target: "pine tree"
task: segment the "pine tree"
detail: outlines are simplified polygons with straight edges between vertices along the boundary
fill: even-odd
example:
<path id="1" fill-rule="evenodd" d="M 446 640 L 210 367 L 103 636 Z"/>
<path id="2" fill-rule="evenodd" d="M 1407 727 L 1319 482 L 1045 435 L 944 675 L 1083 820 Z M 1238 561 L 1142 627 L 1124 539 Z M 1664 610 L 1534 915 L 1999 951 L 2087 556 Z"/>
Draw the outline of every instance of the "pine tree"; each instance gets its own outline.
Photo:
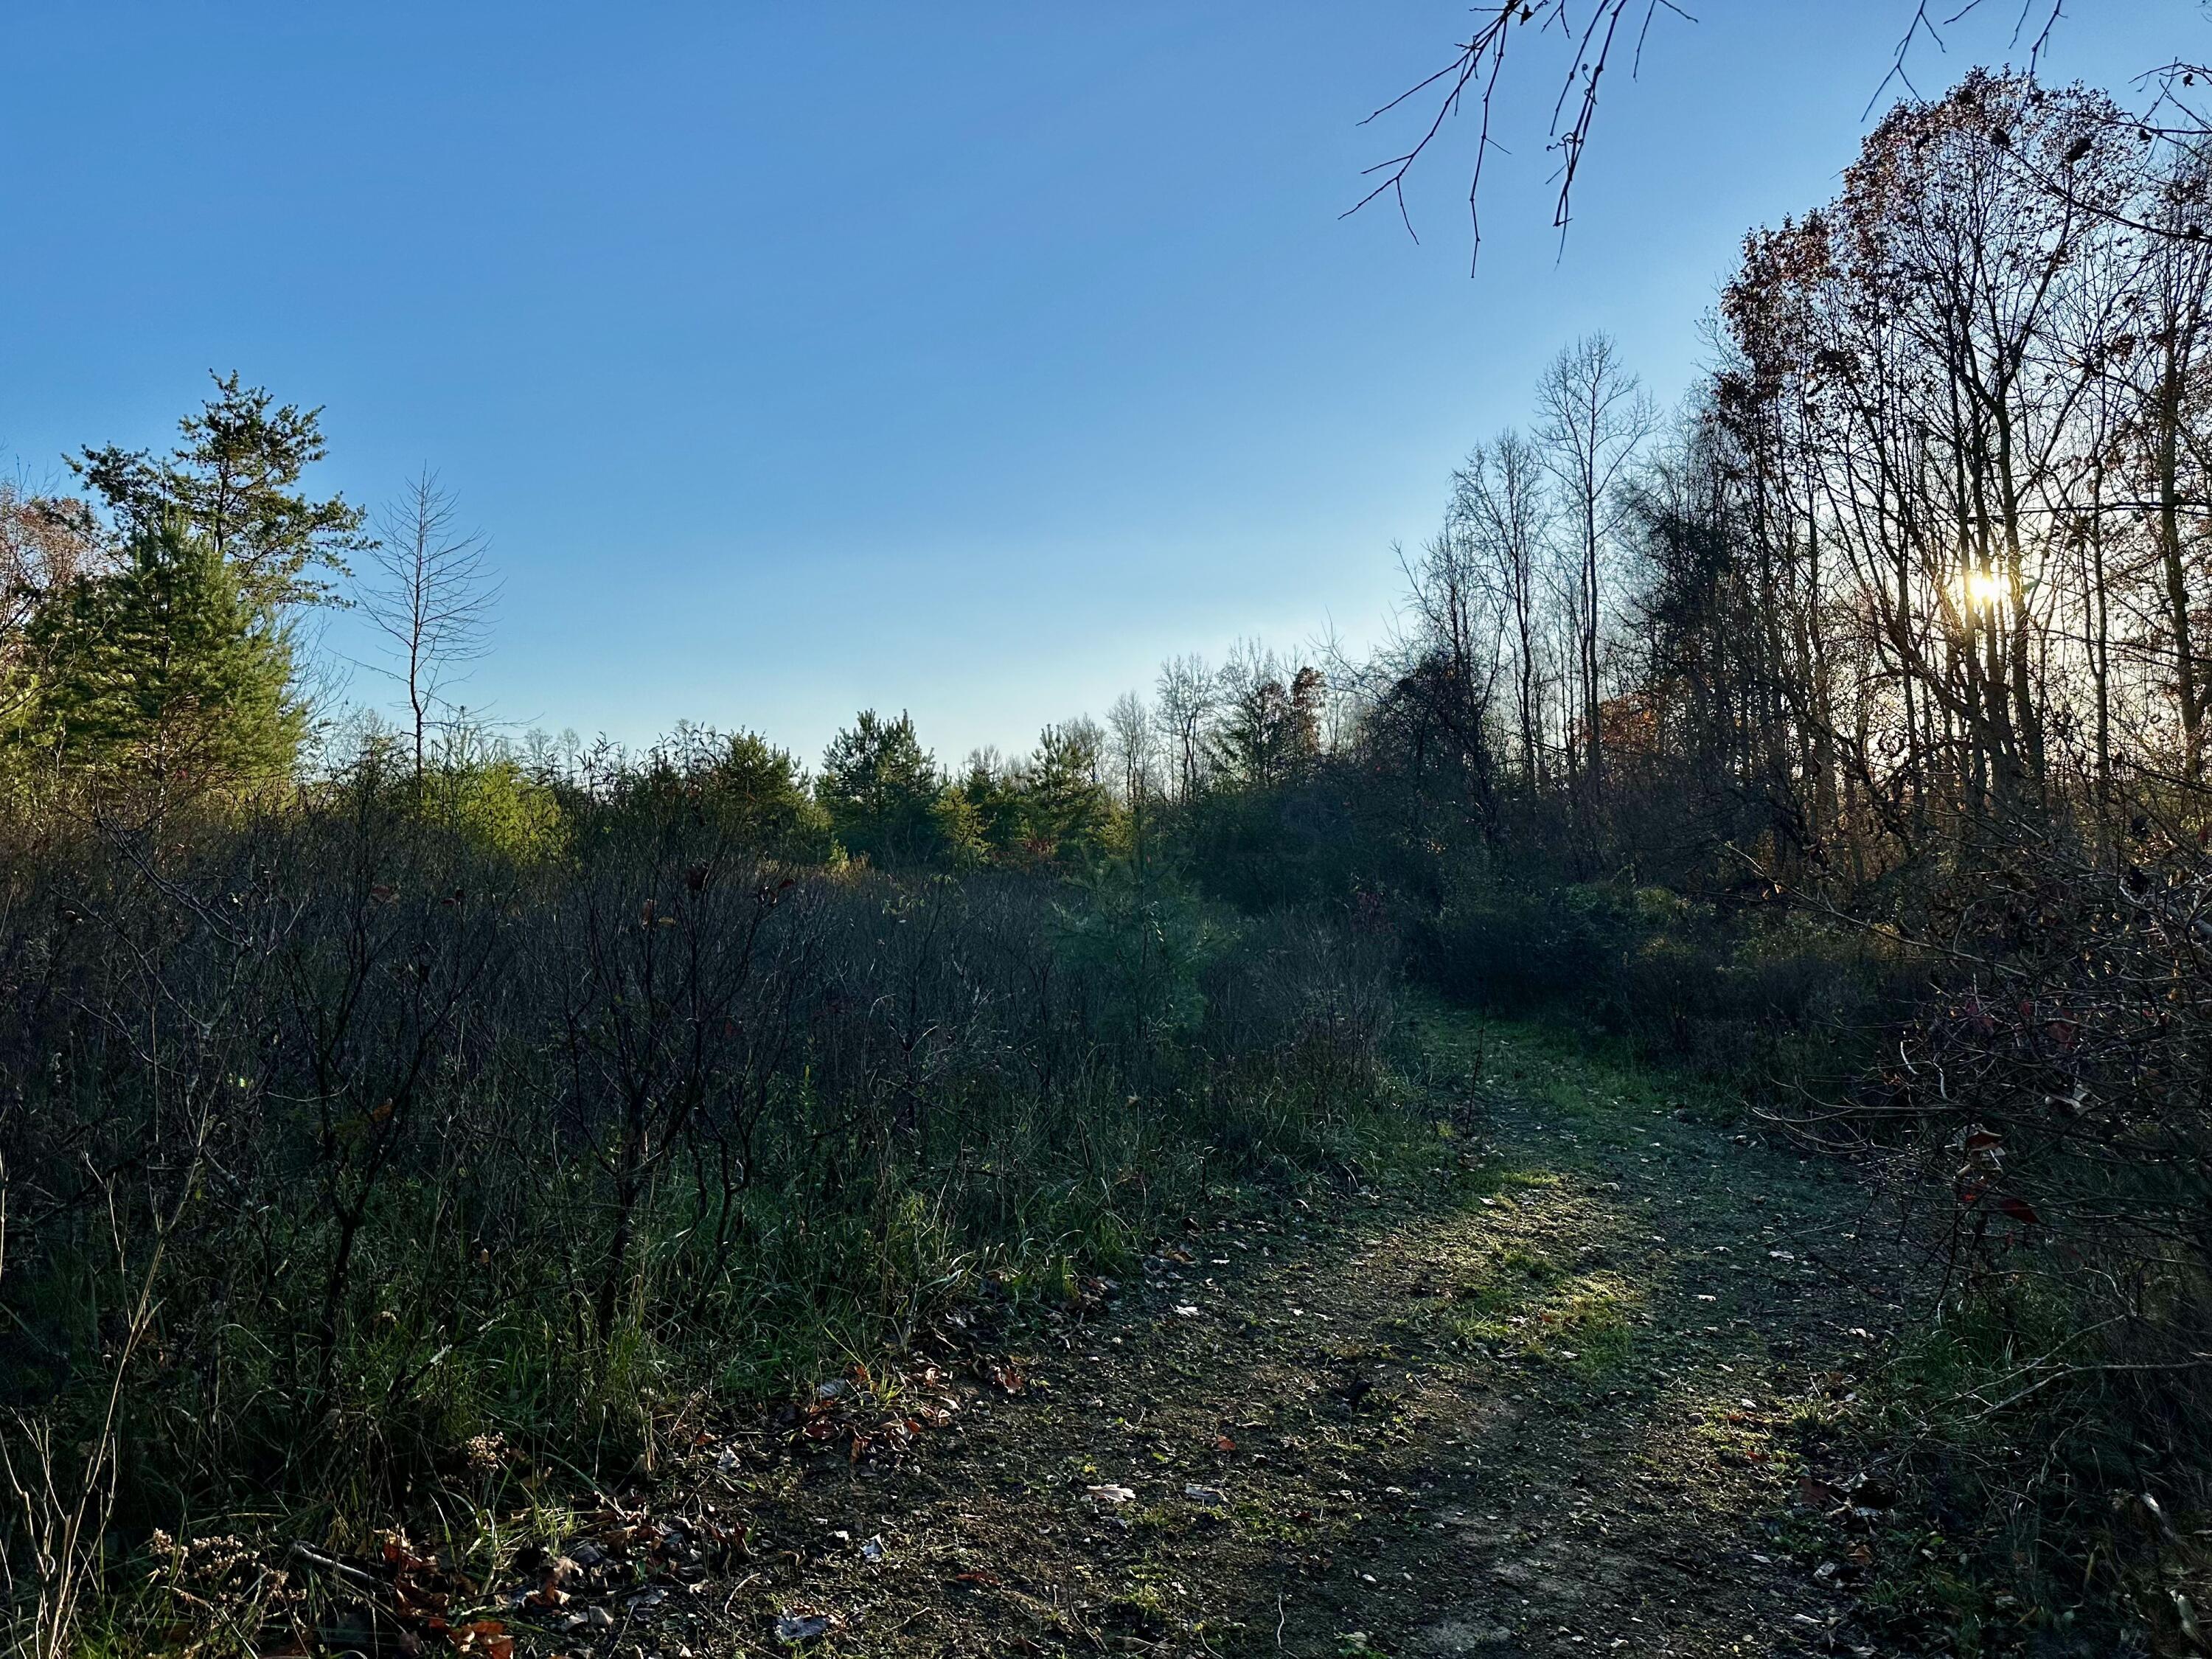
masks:
<path id="1" fill-rule="evenodd" d="M 217 395 L 179 423 L 184 443 L 166 458 L 112 446 L 90 448 L 70 463 L 103 503 L 116 531 L 126 539 L 152 532 L 176 514 L 239 571 L 244 592 L 254 605 L 275 611 L 293 604 L 328 602 L 335 597 L 330 578 L 347 574 L 346 556 L 374 544 L 363 533 L 364 514 L 338 496 L 316 501 L 296 487 L 304 470 L 327 453 L 318 409 L 276 404 L 265 389 L 243 386 L 234 373 L 215 380 Z"/>
<path id="2" fill-rule="evenodd" d="M 29 734 L 64 772 L 149 781 L 167 795 L 269 782 L 289 773 L 304 732 L 305 712 L 289 693 L 293 659 L 289 640 L 248 597 L 238 570 L 207 540 L 175 515 L 133 536 L 118 570 L 76 583 L 50 604 L 31 629 L 40 680 Z"/>
<path id="3" fill-rule="evenodd" d="M 664 823 L 690 822 L 710 825 L 747 851 L 783 860 L 817 863 L 828 856 L 831 841 L 830 820 L 812 793 L 796 757 L 749 730 L 728 733 L 682 724 L 675 732 L 649 750 L 643 765 L 620 784 L 622 800 Z"/>
<path id="4" fill-rule="evenodd" d="M 847 852 L 893 866 L 929 859 L 938 852 L 935 808 L 945 787 L 933 758 L 919 743 L 910 716 L 902 712 L 896 720 L 885 720 L 871 709 L 860 713 L 854 728 L 840 732 L 827 748 L 816 787 L 818 797 Z"/>
<path id="5" fill-rule="evenodd" d="M 1079 720 L 1045 727 L 1026 773 L 1024 797 L 1033 836 L 1048 848 L 1048 855 L 1063 862 L 1089 863 L 1104 854 L 1114 825 L 1111 795 L 1100 780 L 1101 733 L 1091 721 Z"/>
<path id="6" fill-rule="evenodd" d="M 964 774 L 947 792 L 958 797 L 981 843 L 984 861 L 1006 866 L 1019 866 L 1031 856 L 1031 831 L 1024 782 L 1018 769 L 1007 767 L 994 748 L 975 750 L 969 758 Z"/>

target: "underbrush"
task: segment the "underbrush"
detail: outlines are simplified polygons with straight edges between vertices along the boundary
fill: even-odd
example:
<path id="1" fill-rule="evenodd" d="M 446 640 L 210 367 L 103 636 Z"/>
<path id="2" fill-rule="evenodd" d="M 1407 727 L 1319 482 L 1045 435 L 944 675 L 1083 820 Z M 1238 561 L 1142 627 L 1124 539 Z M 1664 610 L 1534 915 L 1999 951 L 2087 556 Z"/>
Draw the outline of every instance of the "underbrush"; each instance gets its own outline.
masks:
<path id="1" fill-rule="evenodd" d="M 1858 1164 L 1935 1267 L 1941 1282 L 1879 1378 L 1883 1420 L 1863 1449 L 1918 1498 L 1933 1529 L 1896 1543 L 1875 1582 L 1875 1601 L 1911 1640 L 1942 1638 L 1962 1652 L 2099 1651 L 2147 1633 L 2185 1651 L 2211 1601 L 2212 1386 L 2212 1244 L 2204 1033 L 2212 1023 L 2212 886 L 2197 849 L 2176 844 L 2112 870 L 2044 850 L 1992 860 L 1923 896 L 1909 920 L 1856 932 L 1762 911 L 1729 915 L 1668 892 L 1603 886 L 1481 887 L 1455 896 L 1419 938 L 1421 975 L 1450 996 L 1547 1021 L 1717 1085 L 1767 1127 Z"/>
<path id="2" fill-rule="evenodd" d="M 1124 875 L 1079 884 L 1014 877 L 914 879 L 761 864 L 696 823 L 614 817 L 562 838 L 493 836 L 369 781 L 235 823 L 79 830 L 18 846 L 0 895 L 0 1152 L 7 1176 L 0 1372 L 18 1628 L 50 1652 L 122 1613 L 103 1594 L 125 1561 L 232 1538 L 249 1558 L 273 1539 L 358 1552 L 396 1526 L 452 1535 L 459 1560 L 518 1492 L 547 1507 L 674 1454 L 702 1416 L 795 1392 L 902 1352 L 939 1322 L 1085 1304 L 1148 1241 L 1231 1182 L 1286 1190 L 1312 1170 L 1371 1155 L 1368 1120 L 1387 1103 L 1395 964 L 1386 942 L 1303 913 L 1243 921 Z"/>
<path id="3" fill-rule="evenodd" d="M 2130 1627 L 2185 1651 L 2212 1591 L 2212 1167 L 2204 1037 L 2212 1013 L 2212 877 L 2194 842 L 2146 833 L 2117 866 L 2049 844 L 2014 848 L 1938 902 L 1926 924 L 1951 952 L 1944 984 L 1893 1035 L 1886 1060 L 1805 1132 L 1875 1170 L 1947 1268 L 1938 1304 L 1894 1365 L 1895 1460 L 1919 1478 L 1990 1590 L 1975 1618 L 2049 1633 Z"/>
<path id="4" fill-rule="evenodd" d="M 1607 884 L 1525 885 L 1486 880 L 1461 884 L 1433 917 L 1413 929 L 1415 969 L 1443 995 L 1510 1015 L 1542 1014 L 1627 1042 L 1638 1055 L 1751 1088 L 1844 1078 L 1866 1060 L 1874 1031 L 1903 1016 L 1925 980 L 1925 968 L 1861 939 L 1811 924 L 1782 908 L 1732 911 L 1663 889 Z"/>
<path id="5" fill-rule="evenodd" d="M 2175 1444 L 2144 1419 L 2141 1400 L 2115 1381 L 2094 1322 L 2078 1303 L 2019 1284 L 1954 1287 L 1937 1310 L 1907 1326 L 1858 1382 L 1851 1406 L 1819 1436 L 1840 1486 L 1886 1492 L 1840 1534 L 1832 1529 L 1816 1540 L 1822 1553 L 1865 1564 L 1859 1595 L 1863 1618 L 1904 1650 L 1940 1650 L 1981 1659 L 2004 1655 L 2067 1656 L 2190 1652 L 2203 1593 L 2197 1516 L 2159 1498 L 2186 1468 L 2175 1462 Z"/>

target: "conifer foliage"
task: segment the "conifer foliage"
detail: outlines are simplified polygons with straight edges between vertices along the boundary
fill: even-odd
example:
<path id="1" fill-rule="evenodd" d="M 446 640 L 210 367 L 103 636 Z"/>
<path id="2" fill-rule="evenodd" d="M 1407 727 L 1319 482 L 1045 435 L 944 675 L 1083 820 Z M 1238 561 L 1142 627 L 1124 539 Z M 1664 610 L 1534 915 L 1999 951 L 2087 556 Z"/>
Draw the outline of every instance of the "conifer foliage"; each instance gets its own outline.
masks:
<path id="1" fill-rule="evenodd" d="M 179 514 L 136 532 L 114 570 L 74 583 L 33 625 L 30 657 L 39 674 L 27 736 L 33 750 L 64 773 L 117 775 L 143 780 L 167 793 L 274 781 L 289 776 L 303 735 L 305 712 L 290 689 L 294 656 L 287 631 L 249 597 L 243 574 Z"/>

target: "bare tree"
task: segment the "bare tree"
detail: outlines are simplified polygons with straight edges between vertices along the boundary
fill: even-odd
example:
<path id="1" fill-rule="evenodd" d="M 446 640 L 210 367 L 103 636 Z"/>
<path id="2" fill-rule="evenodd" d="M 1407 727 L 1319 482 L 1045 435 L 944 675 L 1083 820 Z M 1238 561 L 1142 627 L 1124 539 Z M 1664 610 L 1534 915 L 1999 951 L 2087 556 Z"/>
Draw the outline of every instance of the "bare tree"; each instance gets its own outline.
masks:
<path id="1" fill-rule="evenodd" d="M 425 467 L 378 516 L 379 539 L 371 554 L 376 574 L 362 595 L 362 608 L 390 644 L 393 665 L 386 671 L 403 686 L 409 712 L 413 765 L 418 780 L 425 770 L 427 738 L 446 688 L 487 650 L 489 623 L 501 586 L 489 562 L 489 544 L 481 533 L 459 528 L 456 500 Z"/>
<path id="2" fill-rule="evenodd" d="M 1106 723 L 1107 735 L 1106 753 L 1115 773 L 1112 782 L 1126 805 L 1136 809 L 1154 790 L 1159 744 L 1152 711 L 1139 693 L 1133 690 L 1121 694 L 1109 708 Z"/>
<path id="3" fill-rule="evenodd" d="M 1175 768 L 1179 799 L 1188 800 L 1195 796 L 1204 772 L 1206 726 L 1219 697 L 1216 677 L 1200 656 L 1179 656 L 1163 665 L 1158 684 L 1158 718 Z"/>
<path id="4" fill-rule="evenodd" d="M 1088 780 L 1092 785 L 1102 787 L 1110 787 L 1110 781 L 1105 774 L 1108 732 L 1086 713 L 1060 723 L 1056 729 L 1071 749 L 1076 753 L 1088 756 Z"/>
<path id="5" fill-rule="evenodd" d="M 1455 474 L 1451 533 L 1467 542 L 1496 597 L 1514 660 L 1516 711 L 1525 781 L 1532 789 L 1542 787 L 1546 665 L 1542 639 L 1545 566 L 1550 548 L 1551 505 L 1544 489 L 1543 464 L 1533 443 L 1510 428 L 1471 453 L 1465 465 Z"/>
<path id="6" fill-rule="evenodd" d="M 1562 349 L 1539 382 L 1537 400 L 1543 461 L 1559 483 L 1575 556 L 1571 589 L 1576 612 L 1573 630 L 1575 668 L 1579 683 L 1583 777 L 1589 806 L 1595 811 L 1602 799 L 1601 656 L 1606 591 L 1610 579 L 1607 554 L 1625 514 L 1624 489 L 1638 453 L 1658 425 L 1656 408 L 1624 364 L 1611 337 L 1596 332 Z"/>
<path id="7" fill-rule="evenodd" d="M 2144 237 L 2141 271 L 2137 283 L 2152 349 L 2139 354 L 2143 359 L 2142 421 L 2149 436 L 2159 562 L 2183 741 L 2183 775 L 2189 783 L 2200 781 L 2203 764 L 2206 673 L 2186 568 L 2189 542 L 2202 538 L 2203 523 L 2184 526 L 2192 511 L 2202 514 L 2202 457 L 2191 455 L 2191 427 L 2201 423 L 2201 411 L 2190 409 L 2193 393 L 2201 405 L 2207 325 L 2212 319 L 2212 248 L 2202 238 L 2203 204 L 2212 179 L 2212 168 L 2200 148 L 2183 148 L 2153 175 L 2151 224 L 2156 234 Z"/>
<path id="8" fill-rule="evenodd" d="M 19 478 L 0 478 L 0 680 L 7 689 L 0 694 L 0 712 L 7 712 L 31 694 L 32 682 L 20 673 L 29 626 L 43 605 L 100 565 L 100 547 L 88 508 L 82 501 L 39 492 Z"/>

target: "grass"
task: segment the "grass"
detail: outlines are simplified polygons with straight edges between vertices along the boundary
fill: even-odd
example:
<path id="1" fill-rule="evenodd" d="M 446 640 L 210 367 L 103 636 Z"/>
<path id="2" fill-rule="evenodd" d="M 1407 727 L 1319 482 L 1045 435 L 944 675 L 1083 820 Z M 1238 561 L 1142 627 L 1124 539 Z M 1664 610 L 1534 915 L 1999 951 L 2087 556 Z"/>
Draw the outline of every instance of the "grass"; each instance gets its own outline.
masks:
<path id="1" fill-rule="evenodd" d="M 1001 1353 L 1069 1329 L 1101 1273 L 1142 1276 L 1138 1260 L 1164 1238 L 1189 1245 L 1191 1276 L 1207 1273 L 1213 1253 L 1257 1267 L 1261 1255 L 1211 1243 L 1225 1222 L 1249 1244 L 1358 1239 L 1377 1224 L 1424 1244 L 1425 1289 L 1363 1315 L 1361 1332 L 1305 1322 L 1280 1336 L 1313 1371 L 1322 1421 L 1307 1431 L 1310 1454 L 1353 1469 L 1414 1455 L 1431 1431 L 1398 1398 L 1395 1367 L 1440 1366 L 1529 1393 L 1565 1422 L 1665 1407 L 1681 1415 L 1677 1437 L 1641 1452 L 1653 1469 L 1688 1462 L 1706 1473 L 1685 1504 L 1718 1516 L 1741 1498 L 1730 1479 L 1793 1480 L 1808 1450 L 1883 1432 L 1875 1401 L 1818 1394 L 1747 1413 L 1723 1375 L 1681 1364 L 1704 1313 L 1680 1309 L 1686 1258 L 1644 1249 L 1640 1209 L 1662 1190 L 1691 1207 L 1696 1225 L 1743 1243 L 1788 1231 L 1796 1207 L 1820 1203 L 1818 1171 L 1792 1176 L 1784 1160 L 1765 1159 L 1774 1201 L 1764 1210 L 1695 1159 L 1714 1150 L 1706 1125 L 1732 1122 L 1726 1091 L 1624 1060 L 1619 1048 L 1552 1026 L 1486 1022 L 1419 1004 L 1413 1038 L 1428 1059 L 1379 1080 L 1372 1097 L 1302 1132 L 1298 1147 L 1207 1169 L 1159 1162 L 1184 1146 L 1163 1133 L 1139 1142 L 1150 1162 L 1107 1176 L 1073 1171 L 1024 1195 L 1010 1189 L 1028 1152 L 963 1159 L 912 1181 L 876 1212 L 761 1241 L 774 1294 L 728 1303 L 727 1361 L 708 1395 L 687 1400 L 678 1385 L 694 1361 L 662 1331 L 628 1324 L 598 1377 L 532 1375 L 519 1348 L 510 1397 L 526 1402 L 579 1383 L 601 1390 L 604 1443 L 568 1460 L 532 1452 L 473 1485 L 447 1474 L 429 1506 L 438 1528 L 420 1533 L 455 1565 L 495 1578 L 531 1543 L 556 1543 L 577 1525 L 576 1505 L 629 1447 L 674 1446 L 700 1425 L 844 1376 L 886 1414 L 901 1408 L 907 1383 L 895 1351 L 956 1314 Z M 1133 1443 L 1126 1462 L 1091 1455 L 1054 1462 L 1054 1486 L 1150 1475 L 1171 1492 L 1119 1513 L 1150 1559 L 1217 1548 L 1318 1555 L 1368 1531 L 1372 1504 L 1327 1501 L 1327 1518 L 1249 1498 L 1232 1481 L 1226 1509 L 1182 1500 L 1183 1442 Z M 1882 1540 L 1864 1589 L 1872 1607 L 1899 1620 L 1938 1618 L 1969 1646 L 2006 1620 L 1995 1584 L 1926 1529 Z M 2006 1351 L 1973 1353 L 1964 1327 L 1892 1366 L 1899 1388 L 1961 1387 L 1989 1376 Z M 1121 1629 L 1158 1634 L 1188 1615 L 1163 1567 L 1102 1616 Z M 1221 1386 L 1220 1360 L 1194 1349 L 1154 1360 L 1162 1389 L 1209 1399 Z M 335 1504 L 314 1519 L 325 1536 L 361 1542 L 372 1532 L 362 1514 Z M 759 1502 L 798 1503 L 801 1483 L 789 1470 L 750 1475 Z M 1027 1403 L 1036 1424 L 1082 1431 L 1072 1387 L 1067 1401 Z M 1812 1559 L 1846 1547 L 1809 1525 L 1784 1542 Z M 1715 1314 L 1705 1331 L 1711 1357 L 1731 1354 L 1740 1325 Z M 662 1416 L 625 1419 L 623 1401 L 659 1400 Z M 265 1535 L 301 1524 L 264 1512 L 255 1528 Z M 450 1435 L 471 1419 L 459 1376 Z M 1165 1317 L 1140 1340 L 1155 1346 L 1181 1322 Z M 145 1631 L 123 1609 L 106 1628 Z"/>
<path id="2" fill-rule="evenodd" d="M 366 1403 L 347 1426 L 353 1454 L 313 1479 L 290 1465 L 258 1493 L 173 1504 L 143 1486 L 121 1537 L 170 1506 L 174 1528 L 193 1542 L 239 1534 L 250 1558 L 270 1563 L 293 1536 L 344 1556 L 372 1553 L 385 1526 L 404 1526 L 458 1574 L 499 1583 L 528 1548 L 560 1545 L 585 1497 L 680 1453 L 705 1421 L 739 1418 L 838 1375 L 887 1417 L 903 1413 L 902 1350 L 952 1316 L 1003 1346 L 1096 1300 L 1102 1274 L 1127 1274 L 1149 1239 L 1178 1231 L 1184 1217 L 1290 1212 L 1309 1195 L 1342 1190 L 1333 1170 L 1394 1185 L 1433 1173 L 1447 1154 L 1398 1098 L 1344 1096 L 1324 1119 L 1304 1119 L 1280 1098 L 1261 1113 L 1288 1141 L 1257 1140 L 1240 1159 L 1219 1159 L 1202 1136 L 1163 1119 L 1105 1126 L 1082 1147 L 1085 1169 L 1026 1129 L 990 1154 L 911 1168 L 866 1209 L 841 1214 L 762 1182 L 745 1196 L 738 1268 L 684 1319 L 665 1314 L 690 1297 L 687 1243 L 702 1225 L 680 1188 L 640 1212 L 638 1265 L 625 1310 L 604 1346 L 586 1341 L 554 1301 L 514 1300 L 450 1339 L 423 1300 L 389 1286 L 342 1346 L 337 1364 Z M 188 1595 L 218 1593 L 237 1609 L 237 1630 L 214 1648 L 252 1649 L 268 1609 L 241 1587 L 192 1579 L 192 1557 L 153 1576 L 123 1554 L 82 1630 L 91 1646 L 132 1646 L 154 1638 Z M 232 1364 L 259 1367 L 249 1395 L 276 1407 L 276 1344 L 243 1322 L 222 1328 Z M 372 1230 L 368 1243 L 380 1260 L 436 1277 L 409 1259 L 410 1238 Z M 484 1449 L 485 1468 L 468 1468 L 471 1444 Z M 313 1615 L 296 1598 L 283 1612 Z"/>
<path id="3" fill-rule="evenodd" d="M 2025 1275 L 1956 1285 L 1944 1303 L 1856 1359 L 1850 1391 L 1809 1391 L 1778 1413 L 1744 1412 L 1718 1395 L 1704 1404 L 1692 1438 L 1708 1453 L 1793 1479 L 1817 1457 L 1838 1480 L 1869 1466 L 1889 1473 L 1905 1492 L 1895 1524 L 1833 1526 L 1805 1516 L 1780 1540 L 1808 1565 L 1856 1562 L 1855 1594 L 1869 1620 L 1901 1643 L 1942 1642 L 1961 1656 L 2012 1653 L 2034 1641 L 2081 1644 L 2112 1639 L 2144 1605 L 2154 1624 L 2172 1625 L 2165 1588 L 2140 1601 L 2148 1529 L 2092 1492 L 2141 1489 L 2158 1473 L 2119 1411 L 2100 1419 L 2093 1401 L 2057 1388 L 2001 1413 L 1990 1408 L 2041 1375 L 2036 1364 L 2094 1357 L 2079 1334 L 2091 1321 L 2057 1293 Z M 1591 1152 L 1667 1157 L 1646 1140 L 1662 1118 L 1745 1133 L 1745 1101 L 1721 1084 L 1637 1063 L 1623 1043 L 1550 1023 L 1492 1024 L 1480 1039 L 1489 1076 L 1559 1134 L 1559 1170 L 1588 1169 Z M 1461 1334 L 1484 1347 L 1540 1359 L 1563 1347 L 1595 1352 L 1613 1374 L 1635 1365 L 1642 1288 L 1613 1277 L 1573 1273 L 1558 1257 L 1515 1247 L 1501 1252 L 1456 1320 Z M 1747 1241 L 1791 1249 L 1805 1201 L 1798 1182 L 1733 1196 L 1750 1214 Z M 1440 1044 L 1469 1053 L 1474 1039 L 1449 1034 L 1448 1016 L 1436 1019 Z M 1577 1316 L 1596 1323 L 1600 1338 L 1568 1339 Z M 1511 1205 L 1511 1182 L 1496 1182 L 1500 1206 Z M 1875 1214 L 1856 1225 L 1895 1225 Z"/>
<path id="4" fill-rule="evenodd" d="M 1635 1355 L 1634 1316 L 1644 1298 L 1633 1285 L 1616 1273 L 1574 1273 L 1544 1255 L 1510 1246 L 1498 1253 L 1482 1282 L 1461 1286 L 1449 1323 L 1456 1340 L 1470 1346 L 1576 1368 L 1594 1377 L 1622 1369 Z"/>

